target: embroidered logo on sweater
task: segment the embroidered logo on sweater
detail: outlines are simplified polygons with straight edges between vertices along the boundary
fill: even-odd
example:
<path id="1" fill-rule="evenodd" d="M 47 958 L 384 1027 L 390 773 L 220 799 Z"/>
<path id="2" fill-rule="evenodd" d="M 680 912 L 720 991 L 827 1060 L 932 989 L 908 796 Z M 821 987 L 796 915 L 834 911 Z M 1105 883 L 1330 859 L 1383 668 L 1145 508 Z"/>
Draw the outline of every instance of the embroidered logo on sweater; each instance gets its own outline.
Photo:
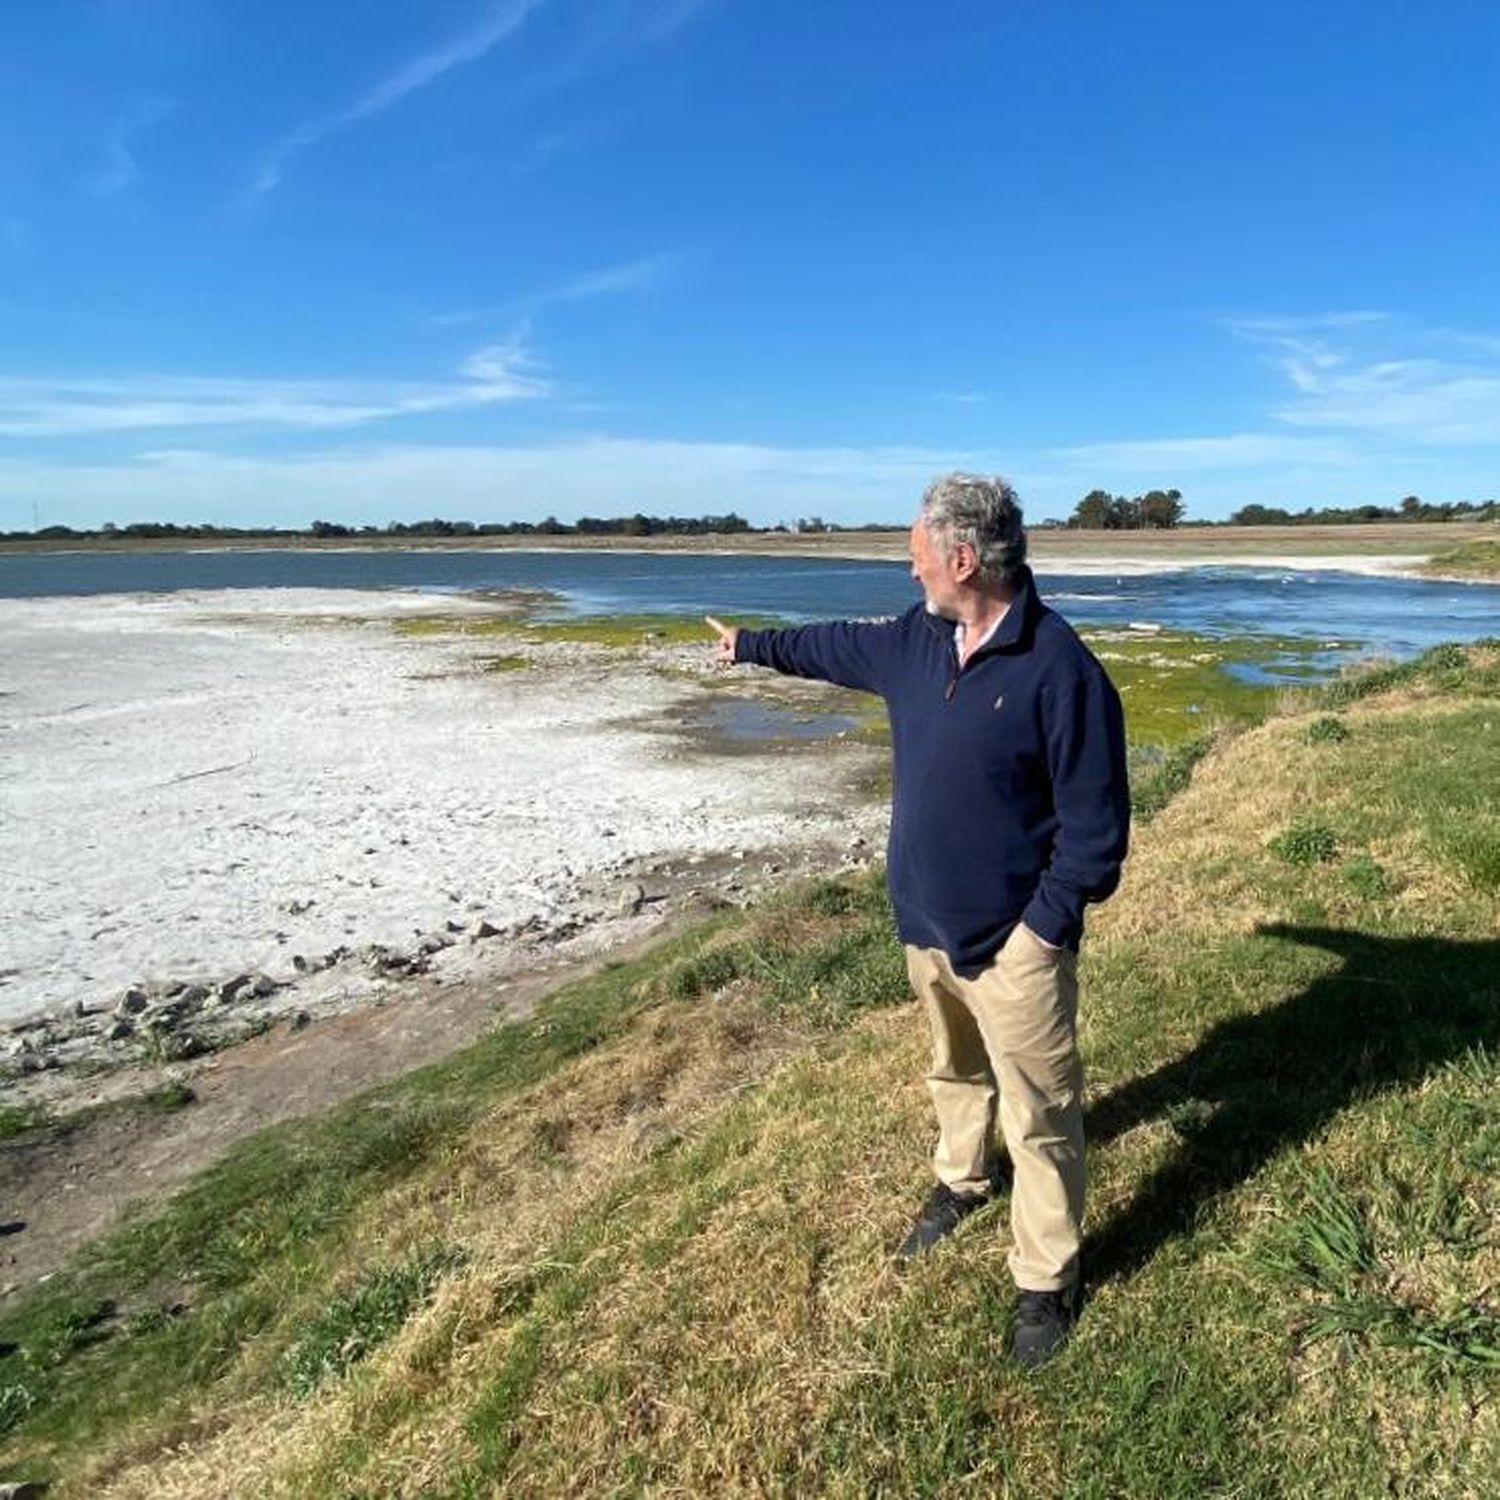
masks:
<path id="1" fill-rule="evenodd" d="M 1003 694 L 997 695 L 993 705 L 994 710 L 1001 710 L 1004 700 Z"/>

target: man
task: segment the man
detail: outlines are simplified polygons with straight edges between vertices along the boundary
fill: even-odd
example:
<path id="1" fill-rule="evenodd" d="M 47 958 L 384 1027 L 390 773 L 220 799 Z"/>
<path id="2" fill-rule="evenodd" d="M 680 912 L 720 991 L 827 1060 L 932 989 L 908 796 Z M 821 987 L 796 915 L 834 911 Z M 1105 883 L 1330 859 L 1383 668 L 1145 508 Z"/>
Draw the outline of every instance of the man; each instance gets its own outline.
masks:
<path id="1" fill-rule="evenodd" d="M 905 1257 L 927 1251 L 991 1196 L 1000 1177 L 993 1140 L 996 1109 L 1013 1170 L 1010 1270 L 1020 1292 L 1012 1356 L 1028 1368 L 1040 1364 L 1064 1344 L 1079 1313 L 1081 1287 L 1079 1255 L 1085 1182 L 1081 1066 L 1076 1044 L 1076 963 L 1085 903 L 1105 899 L 1116 887 L 1128 837 L 1128 797 L 1121 703 L 1103 669 L 1063 619 L 1040 602 L 1028 567 L 1021 509 L 1004 479 L 953 474 L 927 488 L 910 534 L 912 569 L 926 600 L 890 621 L 824 623 L 783 630 L 736 629 L 711 618 L 720 661 L 750 663 L 882 694 L 891 722 L 894 780 L 888 878 L 911 981 L 931 1023 L 933 1050 L 928 1082 L 940 1130 L 933 1164 L 937 1180 L 899 1252 Z"/>

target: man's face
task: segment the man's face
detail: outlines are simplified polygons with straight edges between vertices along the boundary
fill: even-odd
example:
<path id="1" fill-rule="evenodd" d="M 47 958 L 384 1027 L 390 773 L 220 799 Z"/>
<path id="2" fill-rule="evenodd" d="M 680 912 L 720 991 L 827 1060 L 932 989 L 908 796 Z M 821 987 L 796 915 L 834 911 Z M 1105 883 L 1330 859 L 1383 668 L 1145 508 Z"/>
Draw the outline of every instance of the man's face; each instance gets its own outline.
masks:
<path id="1" fill-rule="evenodd" d="M 950 619 L 956 618 L 964 579 L 973 570 L 967 564 L 967 549 L 961 547 L 949 552 L 944 551 L 933 537 L 920 515 L 911 527 L 909 544 L 912 577 L 921 585 L 928 608 L 931 612 Z"/>

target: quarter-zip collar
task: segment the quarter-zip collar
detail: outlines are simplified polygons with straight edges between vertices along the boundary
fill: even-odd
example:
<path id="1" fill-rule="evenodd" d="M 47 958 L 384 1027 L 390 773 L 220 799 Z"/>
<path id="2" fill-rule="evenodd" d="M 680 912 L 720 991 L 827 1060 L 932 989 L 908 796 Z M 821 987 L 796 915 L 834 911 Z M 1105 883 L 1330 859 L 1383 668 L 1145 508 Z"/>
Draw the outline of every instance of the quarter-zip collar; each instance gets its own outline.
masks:
<path id="1" fill-rule="evenodd" d="M 968 656 L 960 670 L 967 671 L 980 658 L 996 652 L 1016 649 L 1024 640 L 1029 639 L 1037 617 L 1043 608 L 1036 591 L 1033 575 L 1029 567 L 1023 565 L 1017 576 L 1017 591 L 1000 622 L 987 640 Z M 928 628 L 946 636 L 950 651 L 954 651 L 955 621 L 929 613 L 925 617 Z"/>

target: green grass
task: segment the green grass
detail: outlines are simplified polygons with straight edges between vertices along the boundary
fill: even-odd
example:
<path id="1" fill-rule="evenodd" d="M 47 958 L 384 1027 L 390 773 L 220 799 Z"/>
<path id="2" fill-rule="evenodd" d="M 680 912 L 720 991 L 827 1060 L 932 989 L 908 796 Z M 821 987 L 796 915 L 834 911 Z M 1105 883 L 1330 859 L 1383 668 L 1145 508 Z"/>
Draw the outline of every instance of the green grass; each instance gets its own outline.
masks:
<path id="1" fill-rule="evenodd" d="M 45 1125 L 50 1119 L 49 1113 L 40 1106 L 30 1105 L 26 1106 L 0 1106 L 0 1142 L 30 1133 Z"/>
<path id="2" fill-rule="evenodd" d="M 349 1369 L 395 1335 L 416 1309 L 428 1299 L 440 1278 L 462 1266 L 466 1258 L 462 1251 L 442 1246 L 414 1251 L 397 1264 L 367 1273 L 355 1288 L 337 1295 L 313 1316 L 307 1329 L 280 1359 L 282 1381 L 295 1396 L 309 1396 L 323 1384 L 341 1379 Z"/>
<path id="3" fill-rule="evenodd" d="M 1346 695 L 1347 738 L 1308 738 L 1321 705 L 1230 739 L 1138 840 L 1138 873 L 1094 922 L 1082 968 L 1092 1206 L 1086 1255 L 1094 1296 L 1068 1353 L 1035 1378 L 1014 1373 L 1002 1358 L 1013 1318 L 1003 1204 L 973 1216 L 940 1252 L 897 1273 L 889 1255 L 922 1191 L 931 1135 L 921 1018 L 912 1010 L 878 879 L 815 882 L 558 993 L 531 1019 L 327 1115 L 257 1136 L 155 1213 L 140 1216 L 0 1317 L 4 1473 L 56 1480 L 56 1494 L 105 1493 L 91 1460 L 166 1488 L 182 1442 L 220 1493 L 654 1493 L 1368 1496 L 1483 1493 L 1500 1459 L 1495 1223 L 1500 1222 L 1500 1031 L 1496 892 L 1487 875 L 1496 717 L 1490 655 L 1438 655 L 1394 684 L 1399 699 Z M 1265 847 L 1258 801 L 1271 795 L 1333 839 L 1339 862 L 1286 862 Z"/>
<path id="4" fill-rule="evenodd" d="M 1460 546 L 1436 553 L 1427 562 L 1424 571 L 1446 576 L 1457 575 L 1469 575 L 1481 580 L 1500 581 L 1500 538 L 1474 540 Z"/>
<path id="5" fill-rule="evenodd" d="M 1139 823 L 1148 822 L 1189 785 L 1194 768 L 1213 746 L 1214 736 L 1204 735 L 1164 751 L 1155 747 L 1130 746 L 1130 784 L 1132 817 Z"/>
<path id="6" fill-rule="evenodd" d="M 1307 727 L 1307 741 L 1314 744 L 1342 742 L 1349 737 L 1350 732 L 1343 720 L 1335 716 L 1325 715 L 1313 720 Z"/>
<path id="7" fill-rule="evenodd" d="M 1267 847 L 1286 863 L 1298 866 L 1325 864 L 1333 860 L 1338 851 L 1338 839 L 1334 831 L 1322 823 L 1306 819 L 1299 819 L 1269 840 Z"/>

